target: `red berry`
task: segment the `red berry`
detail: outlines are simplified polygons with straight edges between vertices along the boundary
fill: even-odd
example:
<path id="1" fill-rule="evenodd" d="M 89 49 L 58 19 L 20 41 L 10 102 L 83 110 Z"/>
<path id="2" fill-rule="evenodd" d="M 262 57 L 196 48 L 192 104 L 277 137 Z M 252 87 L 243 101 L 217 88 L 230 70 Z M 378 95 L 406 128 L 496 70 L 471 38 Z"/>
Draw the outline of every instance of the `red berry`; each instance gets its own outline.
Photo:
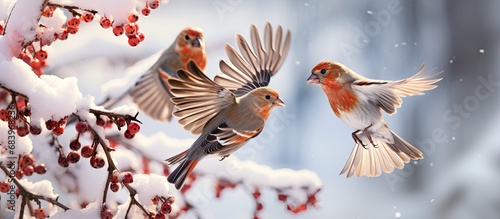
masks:
<path id="1" fill-rule="evenodd" d="M 122 127 L 126 125 L 126 121 L 122 118 L 118 118 L 116 121 L 116 125 L 119 127 Z"/>
<path id="2" fill-rule="evenodd" d="M 23 127 L 18 127 L 17 129 L 17 133 L 19 137 L 23 137 L 29 134 L 30 132 L 28 126 L 21 126 Z"/>
<path id="3" fill-rule="evenodd" d="M 81 152 L 81 156 L 85 158 L 88 158 L 92 156 L 94 152 L 94 149 L 89 145 L 85 145 L 87 146 L 82 147 Z"/>
<path id="4" fill-rule="evenodd" d="M 48 55 L 48 53 L 47 52 L 43 50 L 40 50 L 35 53 L 35 58 L 39 60 L 43 60 L 47 59 Z"/>
<path id="5" fill-rule="evenodd" d="M 48 130 L 52 130 L 57 126 L 57 122 L 53 120 L 49 120 L 45 122 L 46 127 Z"/>
<path id="6" fill-rule="evenodd" d="M 90 160 L 90 163 L 92 167 L 98 169 L 104 167 L 105 163 L 105 161 L 102 157 L 98 156 L 92 156 Z"/>
<path id="7" fill-rule="evenodd" d="M 126 32 L 127 36 L 134 35 L 136 34 L 138 29 L 138 25 L 134 23 L 129 23 L 124 26 L 125 34 Z"/>
<path id="8" fill-rule="evenodd" d="M 29 165 L 31 166 L 26 166 L 23 170 L 24 175 L 29 176 L 30 176 L 34 173 L 34 169 L 33 165 Z"/>
<path id="9" fill-rule="evenodd" d="M 101 219 L 112 219 L 113 217 L 113 213 L 108 209 L 104 209 L 106 210 L 101 211 Z"/>
<path id="10" fill-rule="evenodd" d="M 162 204 L 160 209 L 161 213 L 166 214 L 167 214 L 171 213 L 172 209 L 171 205 L 167 203 L 164 203 Z"/>
<path id="11" fill-rule="evenodd" d="M 79 29 L 78 28 L 79 24 L 80 26 L 80 19 L 77 15 L 77 17 L 73 17 L 69 19 L 68 19 L 67 23 L 68 27 L 71 27 Z"/>
<path id="12" fill-rule="evenodd" d="M 58 121 L 58 126 L 64 127 L 67 123 L 67 119 L 68 117 L 67 116 L 63 118 Z"/>
<path id="13" fill-rule="evenodd" d="M 144 16 L 148 16 L 150 13 L 150 9 L 148 7 L 144 7 L 141 11 Z"/>
<path id="14" fill-rule="evenodd" d="M 257 211 L 261 211 L 263 208 L 263 207 L 262 203 L 257 203 L 256 209 Z"/>
<path id="15" fill-rule="evenodd" d="M 138 37 L 134 35 L 132 36 L 130 36 L 128 40 L 129 45 L 133 47 L 137 46 L 140 42 L 140 41 L 139 37 Z"/>
<path id="16" fill-rule="evenodd" d="M 96 121 L 96 124 L 99 126 L 104 127 L 106 123 L 104 120 L 98 117 Z"/>
<path id="17" fill-rule="evenodd" d="M 129 132 L 131 131 L 127 130 L 124 132 L 124 136 L 126 139 L 130 139 L 134 138 L 135 135 Z"/>
<path id="18" fill-rule="evenodd" d="M 113 192 L 117 192 L 120 188 L 120 184 L 116 183 L 111 183 L 110 186 L 110 190 Z"/>
<path id="19" fill-rule="evenodd" d="M 17 169 L 14 174 L 17 179 L 21 179 L 23 176 L 23 172 L 21 170 Z"/>
<path id="20" fill-rule="evenodd" d="M 65 167 L 65 168 L 69 166 L 69 164 L 68 160 L 64 157 L 60 156 L 58 159 L 58 163 L 61 167 Z"/>
<path id="21" fill-rule="evenodd" d="M 3 35 L 4 28 L 1 24 L 0 27 L 0 35 Z"/>
<path id="22" fill-rule="evenodd" d="M 155 9 L 158 8 L 160 3 L 159 0 L 149 0 L 148 5 L 151 9 Z"/>
<path id="23" fill-rule="evenodd" d="M 87 122 L 83 121 L 79 121 L 75 126 L 76 131 L 79 133 L 83 133 L 88 131 L 89 130 L 89 126 L 88 126 Z"/>
<path id="24" fill-rule="evenodd" d="M 133 13 L 128 16 L 128 20 L 131 24 L 132 23 L 136 22 L 139 18 L 139 16 L 135 13 Z"/>
<path id="25" fill-rule="evenodd" d="M 66 30 L 64 30 L 58 35 L 58 39 L 61 40 L 66 40 L 68 37 L 68 30 L 64 29 Z"/>
<path id="26" fill-rule="evenodd" d="M 32 59 L 34 60 L 31 60 L 29 64 L 32 68 L 36 69 L 37 68 L 41 68 L 42 66 L 41 62 L 39 61 L 41 60 L 36 59 Z"/>
<path id="27" fill-rule="evenodd" d="M 81 145 L 81 143 L 80 143 L 78 138 L 73 139 L 70 143 L 69 146 L 71 150 L 76 151 L 80 149 Z"/>
<path id="28" fill-rule="evenodd" d="M 53 129 L 53 134 L 57 136 L 59 136 L 63 134 L 64 132 L 64 128 L 60 126 L 57 126 L 57 127 Z"/>
<path id="29" fill-rule="evenodd" d="M 113 174 L 110 181 L 112 183 L 118 183 L 119 182 L 118 178 L 118 174 Z"/>
<path id="30" fill-rule="evenodd" d="M 140 32 L 138 32 L 137 35 L 138 39 L 139 37 L 140 42 L 144 41 L 145 37 L 144 33 Z"/>
<path id="31" fill-rule="evenodd" d="M 122 180 L 121 181 L 126 184 L 134 182 L 133 181 L 133 174 L 130 172 L 123 172 L 121 175 Z"/>
<path id="32" fill-rule="evenodd" d="M 113 32 L 115 36 L 119 36 L 123 34 L 124 33 L 124 29 L 123 26 L 119 25 L 121 26 L 117 26 L 113 28 Z"/>
<path id="33" fill-rule="evenodd" d="M 36 173 L 41 175 L 42 174 L 46 173 L 47 169 L 44 164 L 40 164 L 36 166 L 35 167 L 35 171 Z"/>
<path id="34" fill-rule="evenodd" d="M 255 189 L 255 192 L 254 190 L 253 195 L 254 199 L 258 199 L 261 195 L 260 190 L 259 189 Z"/>
<path id="35" fill-rule="evenodd" d="M 4 181 L 0 182 L 0 192 L 5 193 L 7 193 L 10 189 L 10 184 L 7 182 Z"/>
<path id="36" fill-rule="evenodd" d="M 21 167 L 23 168 L 34 164 L 35 163 L 35 159 L 33 155 L 31 154 L 24 154 L 26 155 L 22 156 L 21 161 Z"/>
<path id="37" fill-rule="evenodd" d="M 113 22 L 109 19 L 105 17 L 102 17 L 100 20 L 100 25 L 104 28 L 106 29 L 110 27 L 112 23 Z"/>
<path id="38" fill-rule="evenodd" d="M 175 197 L 171 195 L 166 199 L 166 203 L 170 204 L 170 205 L 174 203 L 175 201 Z"/>
<path id="39" fill-rule="evenodd" d="M 65 159 L 67 159 L 69 163 L 77 163 L 80 159 L 80 155 L 79 153 L 75 151 L 70 151 L 72 152 L 68 153 L 67 158 Z"/>
<path id="40" fill-rule="evenodd" d="M 75 34 L 78 32 L 79 28 L 77 27 L 67 27 L 67 32 L 74 35 Z"/>
<path id="41" fill-rule="evenodd" d="M 128 125 L 128 129 L 127 130 L 132 134 L 137 134 L 135 133 L 139 132 L 140 128 L 140 125 L 138 123 L 132 122 Z"/>
<path id="42" fill-rule="evenodd" d="M 42 129 L 41 128 L 37 126 L 31 125 L 30 127 L 30 131 L 32 135 L 40 135 L 38 134 L 42 133 Z"/>
<path id="43" fill-rule="evenodd" d="M 47 217 L 47 216 L 42 208 L 37 208 L 39 209 L 35 209 L 33 212 L 34 215 L 33 216 L 37 219 L 42 219 Z"/>
<path id="44" fill-rule="evenodd" d="M 95 15 L 91 13 L 87 13 L 82 15 L 82 20 L 85 22 L 91 22 L 93 20 L 94 16 Z"/>
<path id="45" fill-rule="evenodd" d="M 282 201 L 286 201 L 288 197 L 287 195 L 283 194 L 279 194 L 278 196 L 278 200 Z"/>

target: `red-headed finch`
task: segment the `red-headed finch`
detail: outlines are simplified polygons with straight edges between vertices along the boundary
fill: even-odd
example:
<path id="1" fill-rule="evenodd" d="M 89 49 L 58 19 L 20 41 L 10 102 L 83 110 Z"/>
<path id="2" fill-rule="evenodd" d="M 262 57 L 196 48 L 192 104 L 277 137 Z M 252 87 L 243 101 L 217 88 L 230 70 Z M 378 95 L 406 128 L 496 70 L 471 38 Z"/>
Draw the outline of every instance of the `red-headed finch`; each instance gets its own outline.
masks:
<path id="1" fill-rule="evenodd" d="M 207 155 L 215 155 L 222 156 L 221 160 L 227 157 L 261 132 L 272 109 L 284 105 L 277 92 L 267 86 L 272 76 L 277 72 L 287 55 L 290 44 L 290 31 L 283 40 L 283 32 L 280 25 L 277 30 L 275 39 L 273 39 L 271 25 L 267 23 L 264 34 L 264 41 L 262 45 L 256 26 L 252 25 L 251 32 L 252 50 L 243 36 L 237 33 L 236 38 L 241 55 L 227 43 L 225 49 L 231 63 L 220 60 L 220 72 L 212 82 L 192 61 L 188 65 L 188 70 L 178 70 L 178 78 L 169 78 L 168 83 L 174 97 L 171 99 L 177 109 L 172 115 L 179 117 L 179 123 L 187 130 L 194 134 L 200 134 L 197 140 L 186 151 L 165 160 L 170 165 L 181 163 L 168 177 L 168 181 L 175 184 L 176 189 L 181 188 L 185 180 L 191 173 L 199 161 Z"/>
<path id="2" fill-rule="evenodd" d="M 194 27 L 185 27 L 179 34 L 171 46 L 164 50 L 159 58 L 137 81 L 133 87 L 128 90 L 125 94 L 117 98 L 106 101 L 103 105 L 105 108 L 109 108 L 126 96 L 130 96 L 140 110 L 155 120 L 164 121 L 171 121 L 174 106 L 170 99 L 172 97 L 167 82 L 168 78 L 177 77 L 177 70 L 182 69 L 187 69 L 188 62 L 193 61 L 201 70 L 205 69 L 207 59 L 202 29 Z"/>
<path id="3" fill-rule="evenodd" d="M 380 176 L 382 172 L 391 173 L 396 168 L 404 168 L 404 163 L 408 163 L 411 159 L 416 160 L 423 158 L 422 153 L 395 133 L 385 122 L 382 114 L 382 110 L 390 115 L 396 113 L 396 108 L 400 107 L 402 102 L 401 97 L 417 95 L 422 95 L 424 91 L 431 90 L 438 86 L 434 84 L 443 78 L 433 78 L 440 73 L 430 75 L 425 72 L 423 64 L 416 74 L 406 79 L 394 81 L 378 80 L 369 79 L 359 75 L 342 64 L 328 61 L 319 62 L 313 69 L 310 77 L 306 80 L 310 84 L 316 84 L 320 86 L 327 96 L 331 107 L 337 117 L 357 130 L 351 134 L 355 142 L 354 148 L 348 160 L 340 174 L 347 172 L 347 178 L 353 175 L 373 177 Z"/>

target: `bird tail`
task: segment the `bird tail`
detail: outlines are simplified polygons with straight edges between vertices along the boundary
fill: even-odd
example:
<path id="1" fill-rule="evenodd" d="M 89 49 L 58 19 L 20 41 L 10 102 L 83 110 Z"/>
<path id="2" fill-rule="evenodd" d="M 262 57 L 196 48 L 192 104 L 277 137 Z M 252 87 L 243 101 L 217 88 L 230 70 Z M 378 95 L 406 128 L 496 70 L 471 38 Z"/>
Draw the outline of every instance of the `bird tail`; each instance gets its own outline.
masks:
<path id="1" fill-rule="evenodd" d="M 394 168 L 402 169 L 405 163 L 407 163 L 411 160 L 423 159 L 422 153 L 391 130 L 390 131 L 394 140 L 392 144 L 384 141 L 375 141 L 377 147 L 368 144 L 366 150 L 362 145 L 356 144 L 349 158 L 340 174 L 347 173 L 347 177 L 350 177 L 354 175 L 357 177 L 361 176 L 374 177 L 380 176 L 382 172 L 389 173 L 393 172 Z M 361 136 L 366 140 L 363 142 L 368 142 L 365 136 Z"/>
<path id="2" fill-rule="evenodd" d="M 174 183 L 176 189 L 180 189 L 183 185 L 186 179 L 191 173 L 199 161 L 199 159 L 188 159 L 187 155 L 188 151 L 188 150 L 185 151 L 180 153 L 172 157 L 165 160 L 169 166 L 178 163 L 182 161 L 182 163 L 171 173 L 169 175 L 167 179 L 169 183 Z"/>

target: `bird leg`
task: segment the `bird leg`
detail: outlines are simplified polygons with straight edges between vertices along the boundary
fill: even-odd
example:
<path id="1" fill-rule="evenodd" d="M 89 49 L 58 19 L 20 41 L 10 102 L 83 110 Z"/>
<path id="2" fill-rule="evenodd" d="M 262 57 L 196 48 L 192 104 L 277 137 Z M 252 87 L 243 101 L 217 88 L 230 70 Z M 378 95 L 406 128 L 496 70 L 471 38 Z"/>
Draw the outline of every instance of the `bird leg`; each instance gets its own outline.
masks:
<path id="1" fill-rule="evenodd" d="M 378 145 L 374 143 L 374 142 L 371 135 L 370 131 L 368 130 L 371 126 L 372 128 L 372 125 L 370 125 L 364 129 L 363 132 L 367 137 L 372 145 L 373 146 L 376 148 L 378 147 Z"/>
<path id="2" fill-rule="evenodd" d="M 220 161 L 222 161 L 226 158 L 230 156 L 228 155 L 224 155 L 226 156 L 222 156 L 219 160 Z"/>
<path id="3" fill-rule="evenodd" d="M 354 140 L 356 144 L 360 144 L 364 147 L 363 148 L 367 149 L 366 145 L 367 147 L 367 145 L 362 142 L 362 140 L 356 135 L 358 134 L 362 131 L 361 130 L 357 130 L 352 133 L 352 137 Z"/>

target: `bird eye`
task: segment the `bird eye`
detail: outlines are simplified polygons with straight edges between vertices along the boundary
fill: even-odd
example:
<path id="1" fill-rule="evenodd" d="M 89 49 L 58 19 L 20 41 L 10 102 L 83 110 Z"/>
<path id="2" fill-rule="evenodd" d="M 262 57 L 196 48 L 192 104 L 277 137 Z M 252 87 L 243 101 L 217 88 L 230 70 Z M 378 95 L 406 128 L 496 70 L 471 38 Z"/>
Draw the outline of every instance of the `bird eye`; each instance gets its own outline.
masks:
<path id="1" fill-rule="evenodd" d="M 326 69 L 321 69 L 320 72 L 321 74 L 325 74 L 326 73 Z"/>
<path id="2" fill-rule="evenodd" d="M 265 98 L 269 100 L 271 98 L 270 95 L 266 95 Z"/>
<path id="3" fill-rule="evenodd" d="M 190 39 L 189 35 L 185 35 L 184 39 L 185 37 L 185 40 L 190 40 Z"/>

